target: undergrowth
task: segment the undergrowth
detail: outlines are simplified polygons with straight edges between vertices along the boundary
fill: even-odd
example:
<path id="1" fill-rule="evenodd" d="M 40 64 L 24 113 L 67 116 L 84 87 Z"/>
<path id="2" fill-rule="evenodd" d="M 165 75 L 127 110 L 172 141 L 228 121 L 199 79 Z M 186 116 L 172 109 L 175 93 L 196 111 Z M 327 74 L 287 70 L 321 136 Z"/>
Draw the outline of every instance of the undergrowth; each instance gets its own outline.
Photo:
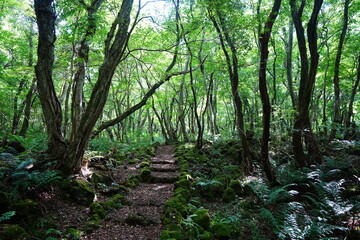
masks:
<path id="1" fill-rule="evenodd" d="M 358 216 L 360 212 L 360 197 L 358 169 L 353 168 L 346 158 L 326 157 L 323 164 L 309 168 L 296 168 L 290 160 L 286 162 L 280 162 L 276 169 L 280 186 L 270 188 L 265 180 L 260 177 L 245 177 L 236 163 L 239 153 L 237 141 L 229 141 L 211 145 L 200 151 L 188 144 L 179 146 L 176 151 L 177 160 L 182 165 L 190 179 L 189 191 L 191 195 L 179 202 L 185 209 L 178 207 L 183 212 L 177 219 L 178 228 L 171 225 L 172 232 L 168 232 L 169 236 L 176 239 L 344 239 L 358 239 L 360 226 L 353 216 Z M 211 218 L 211 225 L 209 229 L 202 227 L 195 221 L 197 209 L 207 209 Z M 221 228 L 226 236 L 220 238 L 216 237 L 215 227 Z M 189 233 L 190 227 L 193 231 Z M 349 221 L 353 226 L 348 225 Z"/>

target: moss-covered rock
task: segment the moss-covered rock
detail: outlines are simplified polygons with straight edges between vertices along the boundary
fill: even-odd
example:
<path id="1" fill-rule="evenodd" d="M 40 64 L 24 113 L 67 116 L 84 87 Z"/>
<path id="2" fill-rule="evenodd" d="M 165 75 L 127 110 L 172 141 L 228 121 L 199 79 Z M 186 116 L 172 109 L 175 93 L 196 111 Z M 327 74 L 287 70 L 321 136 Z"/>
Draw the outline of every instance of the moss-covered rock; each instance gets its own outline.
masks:
<path id="1" fill-rule="evenodd" d="M 241 196 L 243 192 L 243 188 L 242 184 L 240 180 L 236 179 L 237 180 L 233 180 L 229 183 L 229 187 L 233 189 L 238 196 Z"/>
<path id="2" fill-rule="evenodd" d="M 91 182 L 95 187 L 95 188 L 99 187 L 99 184 L 103 184 L 109 186 L 113 181 L 112 177 L 107 174 L 101 173 L 93 173 L 91 177 Z"/>
<path id="3" fill-rule="evenodd" d="M 129 191 L 129 190 L 126 186 L 122 185 L 113 185 L 99 190 L 101 193 L 107 196 L 112 196 L 118 194 L 124 195 L 128 193 Z"/>
<path id="4" fill-rule="evenodd" d="M 191 184 L 189 180 L 185 177 L 186 178 L 180 177 L 180 181 L 179 179 L 178 181 L 174 183 L 175 189 L 179 188 L 188 189 L 189 189 Z"/>
<path id="5" fill-rule="evenodd" d="M 180 196 L 187 200 L 189 200 L 190 199 L 192 195 L 190 191 L 187 189 L 181 188 L 177 188 L 174 193 L 175 196 Z"/>
<path id="6" fill-rule="evenodd" d="M 117 209 L 121 207 L 122 206 L 126 205 L 130 205 L 133 204 L 129 201 L 123 196 L 119 194 L 116 194 L 110 199 L 104 203 L 104 209 L 108 211 L 112 210 L 113 209 Z"/>
<path id="7" fill-rule="evenodd" d="M 140 177 L 137 175 L 134 175 L 130 176 L 124 185 L 127 187 L 132 188 L 134 188 L 139 185 L 140 181 Z"/>
<path id="8" fill-rule="evenodd" d="M 143 168 L 140 172 L 140 177 L 142 182 L 151 182 L 152 178 L 151 173 L 151 169 L 147 167 Z"/>
<path id="9" fill-rule="evenodd" d="M 156 224 L 156 221 L 140 213 L 137 213 L 133 215 L 126 218 L 125 222 L 130 225 L 133 226 L 148 226 Z"/>
<path id="10" fill-rule="evenodd" d="M 74 200 L 79 204 L 86 206 L 90 205 L 93 201 L 95 197 L 95 192 L 92 190 L 87 182 L 83 180 L 77 180 L 67 179 L 60 184 L 60 188 L 64 190 L 67 193 L 68 197 L 72 198 Z"/>
<path id="11" fill-rule="evenodd" d="M 150 167 L 150 162 L 146 161 L 142 162 L 139 164 L 140 169 L 141 168 Z"/>
<path id="12" fill-rule="evenodd" d="M 83 234 L 84 233 L 80 230 L 73 228 L 69 228 L 68 230 L 67 228 L 66 234 L 66 238 L 69 240 L 79 240 Z"/>
<path id="13" fill-rule="evenodd" d="M 217 239 L 222 240 L 226 240 L 230 239 L 231 232 L 229 227 L 226 225 L 222 223 L 216 223 L 211 226 L 211 231 Z"/>
<path id="14" fill-rule="evenodd" d="M 135 158 L 130 160 L 129 159 L 128 164 L 134 165 L 132 164 L 137 164 L 139 161 L 139 159 Z"/>
<path id="15" fill-rule="evenodd" d="M 216 180 L 211 180 L 213 181 L 203 182 L 199 182 L 194 184 L 196 188 L 200 193 L 202 197 L 204 197 L 210 201 L 212 201 L 219 200 L 224 190 L 224 184 Z"/>
<path id="16" fill-rule="evenodd" d="M 88 232 L 88 233 L 92 232 L 100 227 L 101 223 L 100 221 L 94 220 L 90 220 L 88 221 L 87 221 L 84 227 L 84 231 Z"/>
<path id="17" fill-rule="evenodd" d="M 95 221 L 100 223 L 101 221 L 102 223 L 102 218 L 97 214 L 92 214 L 94 215 L 90 215 L 90 218 L 89 216 L 88 221 Z"/>
<path id="18" fill-rule="evenodd" d="M 91 214 L 97 214 L 101 219 L 105 218 L 106 214 L 106 212 L 104 208 L 104 204 L 103 203 L 95 202 L 90 205 Z"/>
<path id="19" fill-rule="evenodd" d="M 169 217 L 171 214 L 171 213 L 176 211 L 180 213 L 183 217 L 186 217 L 188 212 L 187 211 L 186 204 L 187 204 L 185 199 L 180 196 L 175 196 L 177 197 L 172 198 L 165 203 L 165 216 Z"/>
<path id="20" fill-rule="evenodd" d="M 200 226 L 206 230 L 210 228 L 211 220 L 208 210 L 204 209 L 198 209 L 193 215 L 192 220 Z"/>
<path id="21" fill-rule="evenodd" d="M 226 188 L 222 195 L 222 198 L 224 202 L 228 202 L 228 203 L 233 201 L 237 199 L 236 193 L 235 192 L 232 188 L 228 187 L 229 188 Z"/>
<path id="22" fill-rule="evenodd" d="M 2 230 L 0 233 L 0 239 L 5 240 L 16 240 L 29 239 L 30 236 L 26 233 L 24 229 L 18 225 L 4 225 Z"/>
<path id="23" fill-rule="evenodd" d="M 17 217 L 23 217 L 39 213 L 38 202 L 36 202 L 30 199 L 24 199 L 26 200 L 21 200 L 15 203 L 11 206 L 11 209 L 15 211 Z"/>
<path id="24" fill-rule="evenodd" d="M 180 240 L 184 239 L 184 237 L 183 233 L 180 232 L 182 231 L 175 231 L 165 230 L 161 233 L 160 238 L 160 240 Z"/>

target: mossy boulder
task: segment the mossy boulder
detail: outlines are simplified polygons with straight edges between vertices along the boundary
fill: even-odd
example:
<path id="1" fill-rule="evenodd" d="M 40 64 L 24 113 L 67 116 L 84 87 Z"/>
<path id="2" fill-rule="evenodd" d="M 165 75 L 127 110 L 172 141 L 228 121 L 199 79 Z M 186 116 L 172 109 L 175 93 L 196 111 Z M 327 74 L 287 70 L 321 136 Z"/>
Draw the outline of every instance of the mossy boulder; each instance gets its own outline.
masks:
<path id="1" fill-rule="evenodd" d="M 229 188 L 226 188 L 222 195 L 222 197 L 223 201 L 228 203 L 233 201 L 237 199 L 236 193 L 235 192 L 232 188 L 228 187 Z"/>
<path id="2" fill-rule="evenodd" d="M 69 240 L 79 240 L 83 234 L 84 233 L 80 230 L 73 228 L 69 228 L 68 230 L 67 228 L 66 234 L 66 238 Z"/>
<path id="3" fill-rule="evenodd" d="M 95 197 L 95 193 L 90 187 L 88 183 L 84 180 L 79 180 L 67 179 L 60 184 L 60 188 L 62 189 L 66 192 L 67 196 L 71 198 L 81 205 L 88 206 L 92 203 Z"/>
<path id="4" fill-rule="evenodd" d="M 142 162 L 139 164 L 140 169 L 141 168 L 150 167 L 150 162 L 146 161 Z"/>
<path id="5" fill-rule="evenodd" d="M 29 239 L 30 236 L 29 236 L 21 226 L 17 225 L 4 225 L 2 230 L 0 233 L 0 239 L 5 240 L 16 240 Z"/>
<path id="6" fill-rule="evenodd" d="M 84 227 L 84 231 L 88 232 L 89 233 L 90 233 L 99 228 L 101 224 L 101 221 L 94 220 L 90 220 L 88 221 L 87 221 Z"/>
<path id="7" fill-rule="evenodd" d="M 30 199 L 24 199 L 26 200 L 21 200 L 15 203 L 11 206 L 11 209 L 15 211 L 17 217 L 24 217 L 32 215 L 39 213 L 38 202 L 36 202 Z"/>
<path id="8" fill-rule="evenodd" d="M 175 191 L 174 195 L 176 196 L 180 196 L 187 200 L 189 200 L 190 199 L 192 195 L 190 191 L 187 189 L 181 188 L 177 188 Z"/>
<path id="9" fill-rule="evenodd" d="M 103 184 L 108 186 L 112 184 L 113 180 L 108 174 L 98 173 L 93 173 L 91 177 L 91 182 L 95 187 L 95 188 L 99 187 L 100 184 Z"/>
<path id="10" fill-rule="evenodd" d="M 140 213 L 137 213 L 133 215 L 126 218 L 125 222 L 131 226 L 146 226 L 155 225 L 157 222 L 154 220 Z"/>
<path id="11" fill-rule="evenodd" d="M 104 207 L 104 203 L 94 202 L 93 204 L 92 202 L 90 206 L 91 214 L 97 214 L 101 219 L 105 218 L 106 214 L 105 208 Z"/>
<path id="12" fill-rule="evenodd" d="M 180 232 L 182 231 L 175 231 L 165 230 L 161 233 L 160 238 L 160 240 L 180 240 L 184 239 L 184 237 L 183 233 Z"/>
<path id="13" fill-rule="evenodd" d="M 178 188 L 189 189 L 191 184 L 189 180 L 185 177 L 180 177 L 180 180 L 176 181 L 174 185 L 176 190 Z"/>
<path id="14" fill-rule="evenodd" d="M 208 210 L 204 209 L 198 209 L 193 215 L 192 220 L 200 226 L 205 229 L 205 230 L 210 228 L 211 220 Z"/>
<path id="15" fill-rule="evenodd" d="M 222 194 L 224 190 L 224 184 L 216 180 L 211 180 L 213 181 L 203 182 L 199 182 L 195 184 L 194 184 L 196 188 L 200 193 L 201 195 L 210 201 L 214 201 L 219 199 L 219 198 Z"/>
<path id="16" fill-rule="evenodd" d="M 240 180 L 236 179 L 237 180 L 233 180 L 229 183 L 229 187 L 233 189 L 238 196 L 241 196 L 243 192 L 243 186 Z"/>
<path id="17" fill-rule="evenodd" d="M 150 182 L 152 180 L 151 173 L 151 169 L 147 167 L 143 168 L 140 172 L 140 177 L 142 182 Z"/>
<path id="18" fill-rule="evenodd" d="M 133 204 L 129 201 L 123 196 L 119 194 L 116 194 L 110 199 L 104 203 L 104 209 L 108 211 L 112 210 L 113 209 L 117 209 L 125 205 L 129 205 Z"/>
<path id="19" fill-rule="evenodd" d="M 222 223 L 216 223 L 211 226 L 211 231 L 214 235 L 216 239 L 222 240 L 226 240 L 230 239 L 231 233 L 230 228 L 226 225 Z"/>
<path id="20" fill-rule="evenodd" d="M 107 196 L 112 196 L 118 194 L 124 195 L 128 193 L 129 191 L 129 190 L 126 186 L 122 185 L 113 185 L 99 190 L 101 193 Z"/>
<path id="21" fill-rule="evenodd" d="M 180 196 L 174 196 L 176 197 L 172 198 L 165 203 L 165 216 L 169 217 L 175 211 L 180 213 L 183 217 L 186 217 L 188 212 L 186 206 L 186 200 Z"/>
<path id="22" fill-rule="evenodd" d="M 9 206 L 10 206 L 12 202 L 9 194 L 5 192 L 1 191 L 0 192 L 0 214 L 7 212 L 9 210 Z"/>
<path id="23" fill-rule="evenodd" d="M 137 175 L 131 175 L 128 179 L 124 185 L 127 187 L 132 188 L 134 188 L 139 185 L 140 181 L 140 177 Z"/>

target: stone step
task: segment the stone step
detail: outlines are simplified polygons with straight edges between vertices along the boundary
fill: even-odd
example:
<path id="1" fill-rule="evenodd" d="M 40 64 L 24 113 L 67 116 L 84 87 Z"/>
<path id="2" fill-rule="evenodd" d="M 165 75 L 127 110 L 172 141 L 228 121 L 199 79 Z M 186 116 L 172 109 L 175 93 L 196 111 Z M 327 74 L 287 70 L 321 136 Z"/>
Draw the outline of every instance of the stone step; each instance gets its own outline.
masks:
<path id="1" fill-rule="evenodd" d="M 151 175 L 151 183 L 175 183 L 178 179 L 178 172 L 152 172 Z"/>
<path id="2" fill-rule="evenodd" d="M 153 164 L 175 164 L 175 160 L 162 160 L 154 159 L 150 162 Z"/>
<path id="3" fill-rule="evenodd" d="M 151 167 L 151 171 L 154 172 L 175 172 L 179 169 L 177 168 L 160 168 L 162 167 L 157 168 Z"/>
<path id="4" fill-rule="evenodd" d="M 176 165 L 172 164 L 151 164 L 151 171 L 156 172 L 174 172 L 178 170 L 178 167 Z"/>

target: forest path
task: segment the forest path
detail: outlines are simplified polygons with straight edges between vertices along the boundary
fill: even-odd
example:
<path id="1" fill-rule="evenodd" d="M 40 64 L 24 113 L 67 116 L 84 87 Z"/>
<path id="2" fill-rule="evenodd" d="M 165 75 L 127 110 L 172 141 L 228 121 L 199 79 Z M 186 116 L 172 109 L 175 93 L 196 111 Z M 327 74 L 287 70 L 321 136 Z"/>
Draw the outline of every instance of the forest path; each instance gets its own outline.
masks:
<path id="1" fill-rule="evenodd" d="M 174 184 L 179 174 L 175 163 L 174 154 L 174 146 L 161 146 L 157 148 L 155 157 L 152 158 L 150 166 L 152 179 L 150 183 L 141 183 L 127 194 L 126 199 L 132 203 L 131 206 L 125 206 L 117 210 L 110 213 L 103 222 L 100 228 L 91 234 L 81 239 L 108 239 L 131 240 L 155 240 L 160 238 L 160 234 L 164 227 L 162 224 L 161 217 L 163 215 L 164 205 L 167 200 L 171 198 L 174 188 Z"/>

